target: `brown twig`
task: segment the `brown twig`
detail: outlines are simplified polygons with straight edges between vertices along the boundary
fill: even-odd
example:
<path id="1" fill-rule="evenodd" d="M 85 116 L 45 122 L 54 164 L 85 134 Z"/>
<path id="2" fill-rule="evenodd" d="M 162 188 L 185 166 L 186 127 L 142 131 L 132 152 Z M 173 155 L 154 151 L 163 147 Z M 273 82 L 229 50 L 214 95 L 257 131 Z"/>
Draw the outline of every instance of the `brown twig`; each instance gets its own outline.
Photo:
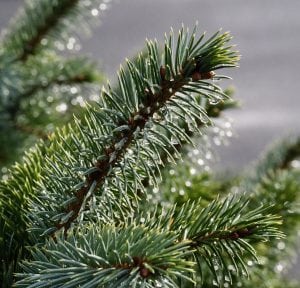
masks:
<path id="1" fill-rule="evenodd" d="M 184 76 L 180 75 L 175 80 L 165 80 L 162 74 L 161 86 L 161 90 L 154 94 L 150 91 L 145 91 L 145 100 L 140 110 L 132 114 L 126 123 L 120 123 L 120 125 L 128 124 L 129 130 L 126 134 L 123 132 L 119 132 L 117 136 L 108 148 L 104 151 L 106 155 L 104 159 L 97 161 L 93 166 L 98 169 L 87 176 L 85 186 L 75 192 L 76 201 L 68 205 L 68 206 L 65 212 L 68 213 L 73 212 L 71 217 L 64 223 L 56 223 L 57 230 L 53 232 L 52 236 L 60 229 L 64 228 L 64 233 L 66 234 L 72 223 L 78 216 L 85 199 L 92 186 L 94 186 L 94 190 L 100 187 L 109 173 L 110 169 L 118 164 L 122 156 L 133 141 L 134 137 L 134 132 L 138 129 L 143 130 L 146 124 L 153 115 L 156 112 L 189 81 Z M 118 150 L 115 147 L 119 141 L 124 140 L 123 148 Z"/>
<path id="2" fill-rule="evenodd" d="M 252 226 L 241 228 L 235 228 L 233 227 L 226 230 L 216 231 L 203 235 L 195 237 L 193 240 L 193 242 L 192 246 L 195 247 L 199 247 L 199 245 L 208 241 L 217 240 L 215 239 L 222 240 L 236 240 L 248 237 L 254 233 L 255 231 L 256 226 Z"/>

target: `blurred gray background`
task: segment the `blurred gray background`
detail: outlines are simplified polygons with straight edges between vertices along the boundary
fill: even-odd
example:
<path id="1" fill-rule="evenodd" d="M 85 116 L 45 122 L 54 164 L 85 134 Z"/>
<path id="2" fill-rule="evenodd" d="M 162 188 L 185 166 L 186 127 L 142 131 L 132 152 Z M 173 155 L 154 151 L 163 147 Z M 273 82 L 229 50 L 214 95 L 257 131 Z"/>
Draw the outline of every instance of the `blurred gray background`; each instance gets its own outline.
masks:
<path id="1" fill-rule="evenodd" d="M 300 134 L 300 85 L 299 73 L 300 69 L 300 0 L 254 0 L 250 1 L 228 0 L 117 0 L 111 2 L 110 8 L 102 12 L 101 25 L 93 29 L 92 37 L 83 41 L 81 52 L 89 55 L 98 61 L 106 74 L 112 81 L 115 72 L 126 57 L 132 56 L 143 47 L 145 38 L 152 38 L 163 39 L 164 32 L 169 32 L 171 26 L 177 30 L 183 22 L 186 26 L 193 27 L 198 20 L 200 31 L 214 32 L 220 28 L 231 31 L 234 37 L 233 41 L 242 55 L 239 69 L 227 72 L 235 79 L 227 83 L 236 86 L 235 98 L 242 102 L 242 108 L 226 114 L 235 120 L 233 124 L 236 136 L 230 140 L 230 146 L 220 148 L 220 164 L 223 170 L 236 171 L 244 168 L 257 157 L 268 144 L 284 135 L 295 134 Z M 5 27 L 18 8 L 25 1 L 17 0 L 0 0 L 0 28 Z M 291 276 L 299 278 L 299 265 L 291 272 Z"/>

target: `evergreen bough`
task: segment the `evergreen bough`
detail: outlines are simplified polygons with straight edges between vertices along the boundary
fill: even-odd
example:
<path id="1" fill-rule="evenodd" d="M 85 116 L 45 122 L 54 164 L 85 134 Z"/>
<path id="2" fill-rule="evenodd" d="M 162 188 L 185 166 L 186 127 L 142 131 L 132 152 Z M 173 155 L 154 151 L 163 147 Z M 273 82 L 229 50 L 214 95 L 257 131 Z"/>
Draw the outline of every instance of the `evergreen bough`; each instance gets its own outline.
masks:
<path id="1" fill-rule="evenodd" d="M 19 159 L 25 149 L 31 146 L 38 138 L 48 139 L 48 134 L 54 131 L 53 127 L 69 122 L 72 118 L 73 113 L 80 114 L 79 104 L 84 104 L 80 94 L 92 96 L 99 90 L 99 85 L 102 81 L 102 75 L 91 61 L 85 57 L 78 57 L 72 56 L 67 58 L 60 55 L 61 50 L 74 50 L 78 45 L 78 36 L 73 32 L 87 31 L 90 24 L 94 24 L 94 16 L 90 17 L 91 11 L 100 5 L 103 1 L 99 0 L 93 1 L 56 0 L 52 1 L 46 0 L 25 0 L 24 8 L 20 10 L 7 29 L 2 32 L 0 44 L 0 158 L 0 174 L 6 174 L 6 167 Z M 90 100 L 87 96 L 85 100 Z M 80 25 L 78 29 L 78 20 Z"/>
<path id="2" fill-rule="evenodd" d="M 177 35 L 171 31 L 162 47 L 155 41 L 147 40 L 146 49 L 132 61 L 127 60 L 125 67 L 120 69 L 117 83 L 113 86 L 108 83 L 102 90 L 98 102 L 79 109 L 73 121 L 51 134 L 26 153 L 22 162 L 11 167 L 8 178 L 0 182 L 0 231 L 1 269 L 0 280 L 3 287 L 47 287 L 257 287 L 265 277 L 272 277 L 265 287 L 281 287 L 283 282 L 273 271 L 281 257 L 273 252 L 293 242 L 293 237 L 283 238 L 296 228 L 299 221 L 299 212 L 297 208 L 299 185 L 299 171 L 293 167 L 300 152 L 300 139 L 282 142 L 265 157 L 253 172 L 238 179 L 220 184 L 208 174 L 188 175 L 189 166 L 179 163 L 186 152 L 186 145 L 194 143 L 213 123 L 212 119 L 220 116 L 221 111 L 236 105 L 230 94 L 219 86 L 218 82 L 229 77 L 216 74 L 220 69 L 237 67 L 239 56 L 230 44 L 231 35 L 219 31 L 206 40 L 205 34 L 198 36 L 196 28 L 190 33 L 184 26 Z M 78 84 L 85 80 L 93 82 L 93 69 L 77 59 L 65 61 L 62 69 L 56 70 L 56 61 L 62 60 L 51 52 L 51 46 L 64 28 L 81 15 L 87 1 L 29 1 L 20 19 L 24 20 L 13 27 L 14 35 L 4 40 L 1 55 L 12 66 L 6 71 L 18 71 L 18 78 L 29 84 L 23 92 L 29 100 L 38 90 L 46 90 L 53 84 L 64 85 L 74 81 Z M 172 176 L 166 173 L 170 167 L 190 179 L 187 201 L 180 200 L 180 194 L 171 195 Z M 1 107 L 6 116 L 14 118 L 11 107 L 16 107 L 16 114 L 20 111 L 20 94 L 6 102 Z M 29 71 L 38 66 L 50 72 L 47 84 L 38 78 L 32 83 Z M 43 68 L 42 57 L 53 59 Z M 14 69 L 20 62 L 28 71 Z M 31 19 L 26 19 L 34 10 L 39 12 Z M 288 287 L 296 287 L 292 282 L 284 283 Z M 35 26 L 29 29 L 30 20 Z M 185 185 L 185 178 L 178 185 Z"/>

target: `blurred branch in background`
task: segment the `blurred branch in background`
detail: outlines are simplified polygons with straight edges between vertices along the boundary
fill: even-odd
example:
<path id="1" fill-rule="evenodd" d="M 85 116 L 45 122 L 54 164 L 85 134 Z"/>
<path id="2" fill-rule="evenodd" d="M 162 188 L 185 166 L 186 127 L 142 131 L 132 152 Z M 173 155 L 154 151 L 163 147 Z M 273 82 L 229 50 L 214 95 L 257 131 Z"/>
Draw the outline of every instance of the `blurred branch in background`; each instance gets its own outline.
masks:
<path id="1" fill-rule="evenodd" d="M 5 174 L 7 167 L 22 156 L 24 149 L 29 147 L 40 138 L 47 139 L 47 135 L 56 127 L 68 122 L 72 117 L 73 113 L 80 113 L 78 107 L 84 105 L 85 101 L 94 101 L 98 99 L 99 91 L 102 80 L 102 75 L 95 64 L 88 59 L 81 56 L 69 58 L 64 51 L 77 51 L 80 47 L 79 38 L 80 34 L 89 32 L 90 28 L 98 22 L 96 17 L 102 14 L 101 5 L 106 5 L 102 0 L 90 1 L 80 0 L 76 1 L 70 0 L 54 1 L 42 0 L 40 1 L 26 1 L 24 7 L 18 12 L 7 29 L 3 31 L 0 46 L 0 173 Z M 62 51 L 64 56 L 59 56 Z"/>

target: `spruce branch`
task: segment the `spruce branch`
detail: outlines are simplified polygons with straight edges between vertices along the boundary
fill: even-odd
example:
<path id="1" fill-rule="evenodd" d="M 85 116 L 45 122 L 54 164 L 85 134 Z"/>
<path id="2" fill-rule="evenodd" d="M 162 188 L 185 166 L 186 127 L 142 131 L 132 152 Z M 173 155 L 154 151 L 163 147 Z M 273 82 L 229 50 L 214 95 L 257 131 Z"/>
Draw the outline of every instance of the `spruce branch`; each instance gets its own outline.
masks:
<path id="1" fill-rule="evenodd" d="M 258 181 L 264 176 L 268 176 L 268 173 L 273 173 L 280 170 L 288 170 L 290 167 L 290 163 L 298 157 L 300 156 L 300 137 L 290 137 L 283 140 L 277 142 L 267 149 L 262 158 L 256 165 L 256 172 L 252 172 L 251 179 L 252 177 L 252 181 Z"/>
<path id="2" fill-rule="evenodd" d="M 26 61 L 27 57 L 35 52 L 41 41 L 61 20 L 77 4 L 79 0 L 64 0 L 62 1 L 54 1 L 50 7 L 49 5 L 49 1 L 27 1 L 23 11 L 19 12 L 19 18 L 14 25 L 13 24 L 10 30 L 14 32 L 14 36 L 9 34 L 3 39 L 3 45 L 9 47 L 14 47 L 16 55 L 18 55 L 17 60 Z M 32 24 L 33 19 L 35 23 L 35 30 L 31 31 L 28 29 L 28 25 Z M 31 16 L 31 21 L 28 21 Z"/>
<path id="3" fill-rule="evenodd" d="M 42 58 L 38 57 L 37 59 L 33 58 L 27 61 L 22 67 L 20 79 L 22 79 L 22 89 L 18 93 L 14 93 L 3 109 L 9 116 L 9 120 L 14 123 L 17 122 L 17 117 L 22 111 L 21 104 L 31 98 L 37 93 L 41 91 L 46 91 L 55 85 L 61 86 L 76 85 L 88 85 L 92 86 L 100 83 L 102 79 L 94 64 L 89 61 L 85 58 L 72 58 L 65 60 L 55 54 L 47 53 Z"/>
<path id="4" fill-rule="evenodd" d="M 292 222 L 287 230 L 290 230 L 295 224 L 293 221 L 293 217 L 297 217 L 299 214 L 297 206 L 299 202 L 298 190 L 299 188 L 299 174 L 297 170 L 293 168 L 292 162 L 300 156 L 300 137 L 289 137 L 291 138 L 279 141 L 268 148 L 256 165 L 252 169 L 249 174 L 245 176 L 240 185 L 243 189 L 246 188 L 250 193 L 251 198 L 250 207 L 254 207 L 258 203 L 273 203 L 276 213 L 281 214 L 285 222 L 286 226 L 290 219 Z M 255 192 L 252 191 L 255 187 Z"/>
<path id="5" fill-rule="evenodd" d="M 256 169 L 247 178 L 247 174 L 241 185 L 245 185 L 248 191 L 253 192 L 249 195 L 251 200 L 249 207 L 250 210 L 259 203 L 272 203 L 274 212 L 282 217 L 283 224 L 282 229 L 287 236 L 284 240 L 279 241 L 273 240 L 270 248 L 264 250 L 264 246 L 261 247 L 261 255 L 264 257 L 266 265 L 265 270 L 268 271 L 272 267 L 276 266 L 281 261 L 286 262 L 288 266 L 294 256 L 294 246 L 297 240 L 297 233 L 299 229 L 300 212 L 299 207 L 300 200 L 299 196 L 300 184 L 300 176 L 299 169 L 293 166 L 293 160 L 298 161 L 300 154 L 300 144 L 299 137 L 291 137 L 278 141 L 270 147 L 258 163 Z M 250 187 L 255 187 L 255 192 L 249 191 Z M 280 245 L 285 249 L 279 249 Z"/>
<path id="6" fill-rule="evenodd" d="M 24 164 L 17 164 L 12 167 L 10 172 L 11 176 L 8 180 L 4 181 L 0 184 L 0 219 L 2 230 L 1 234 L 3 237 L 0 242 L 1 251 L 7 251 L 0 256 L 3 262 L 10 263 L 15 258 L 19 250 L 24 250 L 24 247 L 29 244 L 28 236 L 26 232 L 27 220 L 22 217 L 17 217 L 27 214 L 29 199 L 34 199 L 36 191 L 36 184 L 41 176 L 41 166 L 45 155 L 51 155 L 56 149 L 55 145 L 50 146 L 40 142 L 34 149 L 26 153 L 23 160 Z M 117 209 L 121 212 L 122 208 L 116 206 L 114 210 L 99 214 L 99 209 L 93 209 L 90 216 L 93 220 L 102 218 L 104 222 L 109 222 L 116 217 Z M 38 133 L 41 138 L 46 138 L 51 137 L 51 142 L 55 142 L 58 135 L 54 134 L 44 135 L 42 130 L 32 131 L 33 127 L 17 127 L 17 129 L 26 130 L 29 134 Z M 216 105 L 212 105 L 207 102 L 207 109 L 211 111 L 211 107 L 222 111 L 224 104 L 221 102 Z M 167 160 L 167 155 L 173 152 L 171 150 L 167 153 L 161 154 L 162 163 Z M 107 204 L 100 201 L 95 204 L 102 207 Z M 229 97 L 224 103 L 235 103 Z M 149 177 L 142 181 L 146 188 L 145 183 L 149 183 Z M 11 240 L 10 250 L 5 249 Z M 208 116 L 214 117 L 218 116 L 214 113 L 212 116 L 208 111 Z M 17 191 L 22 191 L 23 197 L 20 198 L 20 193 Z M 14 233 L 14 237 L 10 238 L 12 233 Z M 186 133 L 191 133 L 190 131 L 186 130 Z M 179 146 L 175 148 L 179 151 Z M 20 216 L 18 211 L 22 211 Z"/>
<path id="7" fill-rule="evenodd" d="M 18 63 L 7 65 L 4 70 L 0 68 L 0 114 L 0 133 L 1 137 L 0 166 L 12 164 L 18 156 L 21 157 L 24 153 L 20 150 L 31 147 L 41 136 L 45 140 L 55 125 L 61 125 L 71 120 L 73 112 L 80 114 L 79 106 L 83 104 L 84 99 L 80 96 L 81 93 L 93 95 L 99 91 L 102 78 L 95 65 L 83 57 L 64 59 L 56 54 L 47 52 L 42 54 L 37 57 L 33 57 L 21 65 Z M 62 105 L 66 105 L 68 112 L 63 114 L 57 110 L 55 110 Z M 5 65 L 1 62 L 0 66 Z"/>
<path id="8" fill-rule="evenodd" d="M 276 226 L 282 222 L 278 216 L 273 216 L 269 213 L 271 209 L 262 206 L 247 212 L 248 201 L 244 199 L 231 194 L 221 201 L 216 200 L 209 204 L 207 208 L 203 208 L 199 205 L 191 206 L 186 203 L 178 214 L 179 220 L 182 216 L 182 221 L 174 221 L 174 228 L 179 226 L 183 228 L 185 238 L 193 240 L 191 246 L 197 250 L 193 254 L 197 262 L 200 275 L 204 274 L 205 269 L 209 269 L 211 274 L 210 278 L 221 286 L 226 282 L 233 283 L 233 277 L 238 276 L 249 275 L 246 262 L 250 259 L 254 262 L 258 262 L 255 250 L 252 245 L 258 242 L 262 242 L 269 238 L 282 238 L 283 234 L 279 232 Z"/>
<path id="9" fill-rule="evenodd" d="M 69 11 L 71 9 L 77 4 L 79 0 L 67 0 L 63 1 L 60 1 L 55 5 L 53 7 L 52 13 L 48 15 L 47 16 L 44 20 L 44 23 L 38 27 L 37 28 L 35 35 L 32 35 L 32 38 L 27 40 L 23 45 L 24 49 L 21 54 L 19 59 L 22 61 L 26 61 L 27 57 L 32 54 L 35 54 L 35 51 L 39 45 L 42 39 L 48 34 L 50 30 L 58 24 L 59 20 L 65 16 Z M 31 15 L 30 11 L 27 10 L 25 13 L 27 15 Z"/>
<path id="10" fill-rule="evenodd" d="M 253 265 L 253 261 L 249 262 L 248 268 L 251 273 L 251 278 L 247 279 L 241 279 L 235 276 L 233 278 L 234 287 L 254 287 L 266 279 L 270 279 L 262 287 L 281 287 L 283 282 L 292 287 L 297 286 L 285 278 L 284 271 L 290 264 L 295 254 L 295 244 L 297 240 L 297 234 L 299 227 L 300 214 L 299 207 L 299 195 L 300 183 L 299 170 L 293 167 L 293 161 L 299 157 L 299 137 L 288 137 L 290 138 L 279 141 L 268 148 L 261 158 L 239 182 L 235 184 L 235 189 L 238 189 L 239 193 L 245 193 L 249 200 L 246 211 L 251 211 L 259 205 L 272 205 L 272 213 L 280 216 L 282 220 L 282 224 L 281 229 L 286 236 L 282 239 L 273 238 L 269 243 L 260 243 L 253 245 L 262 262 L 257 265 Z M 277 264 L 284 268 L 282 272 L 276 271 Z M 204 286 L 210 284 L 210 279 L 208 276 Z"/>
<path id="11" fill-rule="evenodd" d="M 214 62 L 210 67 L 214 69 L 221 65 L 230 66 L 235 64 L 238 57 L 227 48 L 222 46 L 230 40 L 229 34 L 216 35 L 204 44 L 199 42 L 193 46 L 194 33 L 188 41 L 180 42 L 193 48 L 188 63 L 177 60 L 181 67 L 177 67 L 178 75 L 174 78 L 170 67 L 174 68 L 174 58 L 180 59 L 180 55 L 170 56 L 173 50 L 167 42 L 165 46 L 166 56 L 160 57 L 155 43 L 148 41 L 148 55 L 140 57 L 140 61 L 136 66 L 128 62 L 129 72 L 120 71 L 118 93 L 109 87 L 107 91 L 103 91 L 100 107 L 87 108 L 85 120 L 76 120 L 74 124 L 59 130 L 51 136 L 50 146 L 42 144 L 26 158 L 24 165 L 18 165 L 9 180 L 0 185 L 0 193 L 6 197 L 0 199 L 1 219 L 5 232 L 0 244 L 6 247 L 12 233 L 14 233 L 12 249 L 5 254 L 6 259 L 10 259 L 19 248 L 23 240 L 28 241 L 28 234 L 24 232 L 28 226 L 37 231 L 36 238 L 30 233 L 31 241 L 42 242 L 40 235 L 53 234 L 57 229 L 56 224 L 66 224 L 75 211 L 68 211 L 69 207 L 81 208 L 85 212 L 87 200 L 91 198 L 99 180 L 99 167 L 95 164 L 111 162 L 116 164 L 114 169 L 105 172 L 107 177 L 97 193 L 101 198 L 101 218 L 106 219 L 108 214 L 113 216 L 110 221 L 118 214 L 124 219 L 128 209 L 130 213 L 134 210 L 131 197 L 136 198 L 135 192 L 143 189 L 142 179 L 146 177 L 154 179 L 156 175 L 153 171 L 158 168 L 159 151 L 166 150 L 172 158 L 177 148 L 172 149 L 171 136 L 175 136 L 183 141 L 191 141 L 175 124 L 177 119 L 172 118 L 172 113 L 178 115 L 180 121 L 187 119 L 196 125 L 195 119 L 207 119 L 204 109 L 193 94 L 202 94 L 203 98 L 219 100 L 226 96 L 218 86 L 205 79 L 200 80 L 193 79 L 193 74 L 198 72 L 197 77 L 207 78 L 207 70 L 195 70 L 196 64 L 194 56 L 206 55 L 205 47 L 209 46 L 214 57 L 224 56 L 218 65 Z M 136 130 L 131 144 L 117 140 L 127 135 L 134 126 Z M 79 192 L 86 184 L 90 185 L 89 195 L 80 196 Z M 166 121 L 165 128 L 169 133 L 161 133 L 162 126 L 157 120 Z M 124 154 L 119 151 L 125 144 L 129 147 Z M 162 108 L 164 100 L 168 104 L 160 111 L 154 109 Z M 179 90 L 180 94 L 175 91 L 168 91 L 173 87 Z M 150 104 L 150 113 L 144 104 Z M 19 211 L 25 211 L 18 220 Z M 183 30 L 182 34 L 188 39 L 187 33 Z M 163 81 L 165 86 L 163 95 L 162 88 Z M 187 49 L 180 49 L 187 54 Z M 183 89 L 175 86 L 181 84 Z M 164 112 L 157 116 L 156 112 Z M 23 191 L 21 199 L 19 191 Z"/>
<path id="12" fill-rule="evenodd" d="M 93 63 L 85 57 L 75 57 L 65 59 L 52 53 L 45 53 L 42 58 L 34 58 L 29 60 L 24 64 L 25 68 L 24 77 L 27 84 L 24 92 L 25 96 L 22 97 L 28 97 L 39 89 L 46 89 L 52 85 L 69 85 L 74 84 L 95 83 L 99 84 L 102 80 L 102 77 L 95 64 Z M 33 80 L 31 77 L 35 76 Z"/>
<path id="13" fill-rule="evenodd" d="M 108 8 L 109 4 L 105 4 L 100 0 L 90 1 L 80 0 L 26 0 L 23 7 L 15 17 L 7 29 L 2 31 L 0 42 L 0 134 L 8 136 L 1 138 L 1 153 L 0 158 L 2 166 L 10 166 L 17 158 L 22 156 L 21 152 L 34 144 L 36 136 L 48 133 L 36 133 L 39 128 L 33 127 L 33 134 L 27 133 L 31 129 L 23 129 L 25 127 L 31 127 L 33 122 L 45 128 L 47 122 L 49 130 L 58 123 L 53 123 L 60 115 L 55 114 L 56 107 L 47 104 L 48 100 L 42 98 L 51 89 L 52 95 L 47 97 L 52 104 L 56 104 L 57 96 L 60 92 L 62 97 L 68 96 L 74 93 L 65 93 L 66 85 L 74 85 L 81 84 L 79 88 L 92 90 L 92 86 L 85 85 L 89 82 L 97 82 L 94 76 L 98 76 L 95 69 L 82 59 L 78 61 L 77 66 L 81 63 L 84 67 L 75 66 L 75 58 L 64 62 L 61 57 L 56 56 L 52 48 L 73 50 L 79 47 L 77 33 L 83 30 L 88 33 L 90 24 L 95 24 L 94 20 L 103 6 Z M 67 79 L 70 75 L 73 68 L 77 70 L 86 67 L 92 71 L 85 70 L 84 75 L 80 74 L 76 77 Z M 63 118 L 68 118 L 76 109 L 75 105 L 68 105 L 70 113 L 65 113 Z M 54 82 L 51 73 L 60 70 L 61 77 Z M 49 58 L 53 61 L 52 66 L 48 64 L 48 70 L 45 71 Z M 69 71 L 61 67 L 64 63 L 69 67 Z M 63 119 L 62 123 L 69 121 L 70 119 Z M 26 133 L 18 133 L 20 128 Z M 54 111 L 50 114 L 51 107 Z M 52 53 L 50 58 L 47 54 Z M 72 60 L 74 66 L 70 65 Z M 61 63 L 57 62 L 61 58 Z M 34 107 L 34 103 L 39 104 Z"/>
<path id="14" fill-rule="evenodd" d="M 77 120 L 75 126 L 69 128 L 68 135 L 60 136 L 57 143 L 58 149 L 56 153 L 46 160 L 44 180 L 40 182 L 42 193 L 38 205 L 34 204 L 33 215 L 38 226 L 32 229 L 44 235 L 48 234 L 52 235 L 63 228 L 66 234 L 73 223 L 78 217 L 81 211 L 85 209 L 84 205 L 96 191 L 100 191 L 101 196 L 112 185 L 115 193 L 120 194 L 126 198 L 136 198 L 136 189 L 143 189 L 142 180 L 145 176 L 155 179 L 155 170 L 159 170 L 158 163 L 159 155 L 155 155 L 156 151 L 172 147 L 176 154 L 176 149 L 168 138 L 157 129 L 166 129 L 167 133 L 190 143 L 190 137 L 180 129 L 172 115 L 181 113 L 180 121 L 188 118 L 197 126 L 195 119 L 202 120 L 207 117 L 204 110 L 192 94 L 197 93 L 206 98 L 220 100 L 226 96 L 219 87 L 209 81 L 213 76 L 213 70 L 223 67 L 233 67 L 236 63 L 238 56 L 224 45 L 231 39 L 228 33 L 222 34 L 218 33 L 202 44 L 203 36 L 196 42 L 194 33 L 189 39 L 186 31 L 182 29 L 179 34 L 174 52 L 172 47 L 173 35 L 166 39 L 163 58 L 159 56 L 157 44 L 151 41 L 147 43 L 148 57 L 141 57 L 136 65 L 127 60 L 128 74 L 121 70 L 119 76 L 119 90 L 123 92 L 118 94 L 108 85 L 108 90 L 103 89 L 100 108 L 89 108 L 84 121 Z M 165 116 L 155 116 L 163 111 Z M 224 78 L 216 75 L 216 79 Z M 162 119 L 167 123 L 162 125 Z M 57 219 L 57 214 L 62 216 Z M 195 80 L 194 74 L 198 74 Z M 137 168 L 139 162 L 141 167 Z"/>
<path id="15" fill-rule="evenodd" d="M 86 14 L 90 15 L 93 5 L 98 4 L 98 5 L 103 1 L 93 1 L 93 2 L 78 0 L 62 0 L 58 1 L 38 0 L 33 0 L 31 1 L 26 1 L 24 7 L 17 16 L 13 24 L 9 27 L 8 31 L 2 40 L 1 56 L 7 57 L 5 61 L 10 58 L 10 61 L 19 60 L 25 62 L 30 55 L 33 55 L 43 48 L 53 46 L 53 42 L 64 41 L 69 37 L 67 31 L 75 31 L 79 29 L 77 24 L 80 20 L 81 26 L 88 24 L 83 19 Z"/>
<path id="16" fill-rule="evenodd" d="M 290 137 L 272 145 L 258 163 L 251 170 L 249 174 L 240 179 L 236 179 L 230 183 L 223 183 L 223 187 L 215 181 L 209 180 L 213 183 L 209 185 L 206 177 L 190 176 L 188 167 L 172 167 L 175 171 L 174 175 L 170 176 L 167 170 L 167 175 L 170 185 L 163 183 L 160 191 L 166 190 L 166 194 L 170 197 L 177 193 L 168 193 L 168 189 L 175 186 L 177 190 L 185 189 L 185 196 L 178 195 L 179 203 L 186 201 L 190 198 L 195 199 L 202 198 L 201 205 L 206 200 L 210 201 L 216 198 L 219 193 L 223 196 L 231 192 L 231 187 L 243 194 L 247 191 L 245 195 L 249 200 L 247 205 L 244 209 L 245 212 L 254 210 L 260 205 L 272 205 L 272 213 L 281 216 L 282 222 L 281 229 L 286 236 L 284 239 L 273 238 L 270 243 L 253 243 L 261 263 L 255 264 L 250 260 L 245 262 L 245 266 L 250 271 L 251 279 L 242 279 L 238 276 L 234 275 L 231 276 L 232 285 L 229 287 L 255 287 L 254 283 L 258 283 L 264 279 L 265 275 L 273 275 L 272 277 L 277 280 L 266 282 L 265 287 L 281 287 L 277 283 L 283 283 L 286 272 L 295 256 L 295 244 L 297 240 L 297 232 L 299 229 L 299 193 L 300 187 L 298 163 L 299 153 L 299 137 Z M 224 232 L 216 231 L 208 235 L 211 239 L 228 238 L 234 238 L 249 232 L 243 229 L 236 231 L 235 229 Z M 205 280 L 202 287 L 210 287 L 213 280 L 204 265 L 202 273 Z M 230 255 L 221 254 L 223 260 L 226 264 L 230 259 Z M 276 267 L 284 267 L 282 273 L 275 272 Z M 190 187 L 185 186 L 186 178 L 190 183 Z M 200 240 L 206 240 L 206 236 L 201 235 Z M 166 200 L 172 203 L 176 202 L 171 198 L 174 201 Z M 227 264 L 232 268 L 233 264 Z M 185 287 L 193 287 L 188 285 Z"/>
<path id="17" fill-rule="evenodd" d="M 126 287 L 144 287 L 154 287 L 158 283 L 164 283 L 165 287 L 177 287 L 175 280 L 179 273 L 190 272 L 194 263 L 183 258 L 188 241 L 176 243 L 176 234 L 171 232 L 165 232 L 140 226 L 131 225 L 125 228 L 110 226 L 99 227 L 95 226 L 82 229 L 73 236 L 69 236 L 66 240 L 59 238 L 48 241 L 44 249 L 33 251 L 33 256 L 37 262 L 23 263 L 25 273 L 19 276 L 24 277 L 28 272 L 31 276 L 18 282 L 16 287 L 31 287 L 37 285 L 36 287 L 77 287 L 81 285 L 85 287 L 115 287 L 119 285 Z"/>
<path id="18" fill-rule="evenodd" d="M 133 216 L 120 226 L 97 223 L 93 225 L 87 225 L 69 234 L 66 239 L 62 234 L 56 236 L 55 242 L 51 237 L 42 248 L 35 248 L 32 253 L 34 260 L 29 262 L 25 261 L 22 265 L 24 272 L 18 276 L 22 279 L 17 283 L 17 287 L 76 287 L 80 284 L 84 287 L 115 287 L 119 285 L 126 287 L 156 287 L 160 284 L 164 287 L 179 287 L 182 280 L 190 282 L 195 284 L 195 267 L 201 270 L 205 262 L 218 283 L 223 283 L 226 276 L 246 274 L 245 254 L 249 254 L 252 259 L 256 259 L 255 251 L 248 241 L 264 241 L 272 237 L 283 237 L 276 227 L 280 222 L 279 218 L 267 213 L 265 206 L 250 212 L 243 212 L 247 202 L 238 197 L 231 196 L 222 201 L 216 201 L 205 208 L 200 208 L 198 203 L 188 203 L 176 214 L 175 207 L 162 211 L 158 209 L 154 212 L 147 213 L 137 218 Z M 226 253 L 230 255 L 231 262 L 221 261 Z M 235 272 L 227 270 L 229 264 L 235 265 Z M 227 237 L 239 231 L 238 237 Z M 216 265 L 219 265 L 219 272 L 216 272 Z"/>
<path id="19" fill-rule="evenodd" d="M 35 181 L 39 180 L 41 163 L 45 152 L 45 147 L 39 143 L 34 150 L 26 152 L 23 164 L 16 164 L 12 167 L 14 172 L 12 177 L 7 180 L 2 180 L 0 183 L 0 239 L 0 262 L 1 268 L 0 279 L 4 284 L 5 279 L 9 279 L 5 275 L 6 271 L 8 275 L 10 275 L 9 271 L 14 271 L 19 259 L 23 259 L 25 252 L 25 246 L 29 244 L 29 239 L 26 229 L 27 218 L 24 212 L 29 210 L 29 206 L 28 199 L 32 198 L 34 194 Z"/>

